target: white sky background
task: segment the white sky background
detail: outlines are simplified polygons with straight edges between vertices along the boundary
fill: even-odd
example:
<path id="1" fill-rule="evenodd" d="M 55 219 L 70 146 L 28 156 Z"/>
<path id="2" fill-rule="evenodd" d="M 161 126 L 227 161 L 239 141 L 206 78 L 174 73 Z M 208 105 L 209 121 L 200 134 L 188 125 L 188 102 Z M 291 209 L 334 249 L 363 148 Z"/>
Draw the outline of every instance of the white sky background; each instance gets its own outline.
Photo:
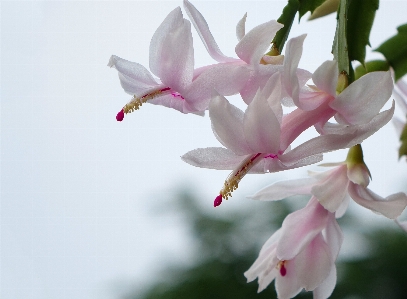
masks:
<path id="1" fill-rule="evenodd" d="M 178 157 L 197 147 L 220 146 L 211 132 L 209 118 L 181 114 L 174 110 L 146 104 L 138 111 L 126 116 L 123 122 L 116 122 L 115 115 L 130 98 L 121 88 L 116 71 L 105 66 L 112 54 L 148 66 L 149 41 L 155 30 L 170 11 L 183 1 L 84 2 L 58 1 L 41 2 L 1 1 L 1 252 L 0 295 L 1 299 L 92 298 L 115 298 L 119 283 L 138 282 L 141 286 L 168 260 L 182 261 L 188 254 L 188 243 L 183 225 L 178 218 L 151 213 L 160 203 L 167 204 L 167 199 L 177 187 L 191 186 L 209 208 L 229 172 L 194 168 L 182 162 Z M 234 56 L 236 22 L 248 11 L 247 29 L 279 16 L 285 1 L 216 1 L 206 2 L 193 2 L 205 17 L 221 49 L 228 55 Z M 397 138 L 392 126 L 387 127 L 364 143 L 366 161 L 373 175 L 372 190 L 384 196 L 397 192 L 407 173 L 404 161 L 397 162 Z M 300 27 L 295 24 L 290 37 L 308 33 L 300 67 L 313 71 L 324 61 L 331 58 L 330 50 L 335 28 L 335 15 L 308 23 L 305 16 Z M 382 1 L 371 36 L 371 43 L 374 48 L 396 32 L 395 27 L 406 22 L 407 1 Z M 215 211 L 222 214 L 251 202 L 243 197 L 277 179 L 304 176 L 308 167 L 296 171 L 244 178 L 233 198 Z M 196 66 L 213 63 L 193 29 Z M 330 162 L 344 160 L 346 151 L 326 156 Z M 379 218 L 366 211 L 361 221 L 369 225 Z M 242 101 L 236 96 L 233 103 Z"/>

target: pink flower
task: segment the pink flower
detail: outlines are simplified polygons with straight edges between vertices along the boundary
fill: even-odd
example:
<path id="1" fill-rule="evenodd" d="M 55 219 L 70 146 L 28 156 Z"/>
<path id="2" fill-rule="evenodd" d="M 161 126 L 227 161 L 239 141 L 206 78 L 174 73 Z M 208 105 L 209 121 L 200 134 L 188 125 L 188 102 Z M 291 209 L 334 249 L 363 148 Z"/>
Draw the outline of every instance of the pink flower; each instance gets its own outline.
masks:
<path id="1" fill-rule="evenodd" d="M 249 283 L 257 277 L 259 286 L 258 292 L 264 290 L 274 279 L 278 298 L 285 299 L 294 297 L 303 289 L 314 292 L 314 298 L 320 299 L 329 298 L 336 284 L 336 271 L 335 262 L 343 240 L 343 236 L 333 214 L 324 209 L 315 198 L 311 199 L 306 207 L 287 216 L 283 223 L 282 228 L 272 235 L 263 246 L 254 264 L 244 273 Z"/>
<path id="2" fill-rule="evenodd" d="M 231 64 L 219 64 L 194 70 L 194 51 L 192 43 L 191 23 L 183 17 L 179 6 L 168 15 L 153 35 L 150 45 L 150 71 L 161 80 L 157 81 L 146 68 L 139 64 L 122 59 L 116 56 L 111 57 L 108 66 L 115 67 L 118 71 L 121 84 L 124 90 L 133 96 L 132 100 L 124 106 L 117 116 L 117 120 L 121 121 L 125 114 L 138 109 L 145 102 L 169 107 L 184 113 L 191 113 L 202 114 L 207 107 L 213 88 L 223 95 L 232 95 L 238 93 L 241 87 L 247 80 L 249 75 L 248 70 L 244 66 Z"/>
<path id="3" fill-rule="evenodd" d="M 336 128 L 336 132 L 313 138 L 290 151 L 289 146 L 304 130 L 318 122 L 325 117 L 324 111 L 334 111 L 325 103 L 311 111 L 303 111 L 298 109 L 286 116 L 282 117 L 280 73 L 276 73 L 269 80 L 264 88 L 258 91 L 252 102 L 248 106 L 245 113 L 229 103 L 225 98 L 219 95 L 214 96 L 209 107 L 209 112 L 214 133 L 217 138 L 226 148 L 201 148 L 189 152 L 181 157 L 185 162 L 198 167 L 217 169 L 228 169 L 233 170 L 226 181 L 224 186 L 215 200 L 214 205 L 218 206 L 221 202 L 231 196 L 231 192 L 237 188 L 240 181 L 248 172 L 254 173 L 275 172 L 303 166 L 318 162 L 322 159 L 322 153 L 353 146 L 368 137 L 389 121 L 393 115 L 394 107 L 377 115 L 367 123 Z"/>
<path id="4" fill-rule="evenodd" d="M 336 217 L 340 217 L 345 213 L 351 197 L 358 204 L 375 212 L 383 215 L 393 220 L 400 215 L 407 205 L 407 195 L 403 192 L 392 194 L 384 199 L 367 188 L 370 180 L 370 173 L 363 160 L 357 162 L 347 159 L 347 161 L 340 163 L 331 163 L 326 165 L 337 166 L 329 171 L 317 173 L 311 173 L 309 178 L 278 182 L 266 187 L 249 198 L 266 201 L 282 199 L 293 195 L 304 194 L 310 194 L 317 199 L 323 207 L 332 213 L 336 213 Z"/>
<path id="5" fill-rule="evenodd" d="M 280 72 L 283 76 L 282 82 L 283 86 L 282 92 L 284 98 L 290 97 L 292 92 L 298 91 L 311 77 L 310 72 L 298 68 L 298 64 L 302 54 L 303 44 L 306 34 L 292 39 L 287 43 L 285 53 L 285 59 L 282 55 L 276 56 L 270 56 L 264 55 L 270 46 L 270 43 L 278 30 L 282 28 L 282 25 L 273 20 L 257 26 L 251 30 L 246 35 L 245 23 L 247 15 L 245 15 L 238 23 L 236 27 L 236 34 L 239 41 L 235 48 L 235 51 L 239 59 L 228 57 L 222 53 L 210 31 L 207 23 L 201 13 L 188 1 L 184 0 L 184 7 L 208 52 L 213 59 L 220 63 L 224 64 L 245 65 L 250 71 L 250 76 L 246 83 L 241 86 L 240 93 L 244 101 L 248 104 L 252 101 L 259 88 L 263 88 L 270 77 L 277 72 Z M 285 98 L 285 103 L 289 100 Z"/>

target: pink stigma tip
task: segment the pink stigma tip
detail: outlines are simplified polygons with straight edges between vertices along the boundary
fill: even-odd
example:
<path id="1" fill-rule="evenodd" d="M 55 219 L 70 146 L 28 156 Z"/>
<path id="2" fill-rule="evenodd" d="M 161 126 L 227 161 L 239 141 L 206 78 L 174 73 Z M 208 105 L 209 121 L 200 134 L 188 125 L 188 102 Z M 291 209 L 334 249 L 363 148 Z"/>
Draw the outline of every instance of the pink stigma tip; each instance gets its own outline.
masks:
<path id="1" fill-rule="evenodd" d="M 280 270 L 281 277 L 282 275 L 284 277 L 286 275 L 287 271 L 284 265 L 285 264 L 281 265 Z"/>
<path id="2" fill-rule="evenodd" d="M 124 118 L 124 113 L 123 108 L 121 111 L 117 113 L 116 118 L 116 120 L 121 122 Z"/>
<path id="3" fill-rule="evenodd" d="M 215 198 L 214 203 L 214 207 L 215 207 L 219 206 L 222 202 L 222 195 L 219 195 Z"/>

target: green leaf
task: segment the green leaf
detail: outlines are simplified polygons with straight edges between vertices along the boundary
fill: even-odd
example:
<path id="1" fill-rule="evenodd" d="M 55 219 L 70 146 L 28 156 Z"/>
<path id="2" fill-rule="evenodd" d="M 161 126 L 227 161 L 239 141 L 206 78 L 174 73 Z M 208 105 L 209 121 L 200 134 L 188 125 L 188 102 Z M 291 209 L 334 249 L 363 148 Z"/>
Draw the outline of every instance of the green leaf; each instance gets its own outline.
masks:
<path id="1" fill-rule="evenodd" d="M 281 53 L 285 43 L 287 39 L 291 28 L 296 14 L 299 9 L 300 5 L 300 4 L 299 0 L 289 0 L 288 3 L 283 10 L 282 14 L 277 21 L 278 22 L 284 25 L 284 27 L 278 31 L 275 37 L 272 42 L 273 43 L 273 47 L 277 48 L 279 53 Z"/>
<path id="2" fill-rule="evenodd" d="M 398 33 L 386 41 L 382 44 L 375 50 L 383 54 L 391 66 L 394 70 L 395 74 L 395 79 L 396 81 L 406 74 L 407 74 L 407 24 L 397 27 Z"/>
<path id="3" fill-rule="evenodd" d="M 326 0 L 302 0 L 300 1 L 299 14 L 299 18 L 300 20 L 302 16 L 309 11 L 312 13 L 313 13 L 315 9 L 323 4 Z"/>
<path id="4" fill-rule="evenodd" d="M 338 67 L 340 73 L 345 72 L 349 76 L 349 70 L 350 62 L 348 54 L 347 33 L 347 20 L 348 0 L 341 0 L 340 3 L 337 16 L 337 24 L 336 31 L 334 39 L 333 48 L 333 54 L 336 61 L 338 61 Z"/>
<path id="5" fill-rule="evenodd" d="M 366 46 L 369 45 L 370 47 L 369 37 L 376 11 L 379 7 L 379 0 L 350 0 L 348 9 L 347 18 L 347 40 L 348 46 L 349 60 L 352 61 L 356 60 L 363 64 L 365 59 L 366 51 Z"/>
<path id="6" fill-rule="evenodd" d="M 355 70 L 355 77 L 356 81 L 358 79 L 362 76 L 370 72 L 379 71 L 388 71 L 389 69 L 389 65 L 387 61 L 383 60 L 372 60 L 374 61 L 370 61 L 366 62 L 364 66 L 363 65 L 359 65 Z"/>

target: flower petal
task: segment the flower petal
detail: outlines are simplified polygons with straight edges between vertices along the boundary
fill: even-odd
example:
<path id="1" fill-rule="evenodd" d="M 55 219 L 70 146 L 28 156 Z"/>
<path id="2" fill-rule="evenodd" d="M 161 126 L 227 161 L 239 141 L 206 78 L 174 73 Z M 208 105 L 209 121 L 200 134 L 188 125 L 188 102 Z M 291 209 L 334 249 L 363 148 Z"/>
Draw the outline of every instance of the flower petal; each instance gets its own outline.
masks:
<path id="1" fill-rule="evenodd" d="M 237 23 L 236 30 L 236 35 L 239 42 L 245 35 L 245 26 L 247 15 L 247 13 L 245 13 L 245 14 L 241 20 Z"/>
<path id="2" fill-rule="evenodd" d="M 280 159 L 284 164 L 289 165 L 295 161 L 303 159 L 306 157 L 339 149 L 348 148 L 362 142 L 364 140 L 373 134 L 388 122 L 390 121 L 394 112 L 394 100 L 391 108 L 380 113 L 369 122 L 365 124 L 345 127 L 340 130 L 337 130 L 338 134 L 329 134 L 316 137 L 306 142 L 295 148 L 286 154 L 280 156 Z"/>
<path id="3" fill-rule="evenodd" d="M 335 60 L 331 61 L 326 61 L 319 67 L 317 69 L 312 76 L 312 79 L 315 85 L 321 90 L 327 93 L 332 96 L 336 96 L 336 88 L 339 74 L 337 62 Z"/>
<path id="4" fill-rule="evenodd" d="M 245 85 L 241 88 L 240 93 L 245 103 L 249 105 L 253 99 L 259 88 L 263 88 L 272 75 L 280 71 L 282 66 L 270 65 L 259 65 L 258 69 L 254 72 L 253 72 L 248 80 Z"/>
<path id="5" fill-rule="evenodd" d="M 350 197 L 348 193 L 345 197 L 345 198 L 342 203 L 336 211 L 335 213 L 335 217 L 337 218 L 341 218 L 345 213 L 348 207 L 350 202 Z"/>
<path id="6" fill-rule="evenodd" d="M 153 73 L 160 78 L 163 84 L 181 93 L 192 82 L 194 66 L 194 51 L 192 43 L 192 39 L 191 26 L 190 22 L 182 18 L 182 14 L 179 7 L 170 13 L 154 34 L 150 44 L 150 68 Z"/>
<path id="7" fill-rule="evenodd" d="M 247 142 L 252 151 L 258 153 L 269 153 L 278 154 L 280 137 L 280 124 L 276 116 L 261 91 L 259 90 L 253 100 L 249 105 L 244 115 L 243 123 L 244 135 Z"/>
<path id="8" fill-rule="evenodd" d="M 293 100 L 296 106 L 303 109 L 299 100 L 299 89 L 300 91 L 299 81 L 297 75 L 297 70 L 298 66 L 302 53 L 303 48 L 303 44 L 306 34 L 290 39 L 287 43 L 285 53 L 285 57 L 283 65 L 284 66 L 283 79 L 283 83 L 288 94 Z"/>
<path id="9" fill-rule="evenodd" d="M 256 277 L 260 278 L 258 279 L 259 287 L 258 292 L 259 292 L 266 288 L 270 282 L 277 276 L 278 272 L 276 267 L 279 261 L 276 257 L 276 248 L 278 240 L 280 236 L 280 230 L 277 230 L 266 242 L 262 247 L 258 257 L 251 267 L 247 270 L 244 274 L 248 282 L 253 281 Z"/>
<path id="10" fill-rule="evenodd" d="M 283 181 L 280 181 L 266 187 L 257 192 L 253 195 L 247 197 L 252 199 L 266 201 L 274 201 L 286 198 L 295 195 L 306 194 L 310 194 L 312 186 L 317 181 L 313 178 L 304 178 L 300 179 Z"/>
<path id="11" fill-rule="evenodd" d="M 146 68 L 140 64 L 126 60 L 114 55 L 112 55 L 107 66 L 116 68 L 119 73 L 119 77 L 123 88 L 126 92 L 133 95 L 140 96 L 145 95 L 145 93 L 159 85 Z"/>
<path id="12" fill-rule="evenodd" d="M 281 260 L 288 260 L 292 259 L 300 253 L 323 229 L 326 225 L 328 218 L 329 212 L 320 205 L 316 198 L 312 197 L 306 207 L 302 209 L 292 213 L 286 217 L 282 225 L 280 242 L 277 247 L 277 257 Z"/>
<path id="13" fill-rule="evenodd" d="M 295 259 L 295 263 L 299 284 L 308 291 L 311 291 L 318 287 L 328 276 L 330 272 L 333 263 L 332 258 L 329 247 L 325 242 L 323 238 L 321 232 L 312 239 L 312 240 L 298 255 Z"/>
<path id="14" fill-rule="evenodd" d="M 329 216 L 327 225 L 323 232 L 324 238 L 328 246 L 329 246 L 333 262 L 335 261 L 338 255 L 343 242 L 343 234 L 336 219 L 334 214 L 330 214 Z"/>
<path id="15" fill-rule="evenodd" d="M 219 62 L 227 62 L 237 60 L 234 58 L 228 57 L 224 55 L 221 51 L 209 29 L 209 27 L 206 21 L 202 15 L 188 0 L 184 0 L 183 5 L 184 3 L 184 8 L 188 15 L 191 21 L 199 35 L 208 52 L 212 58 Z"/>
<path id="16" fill-rule="evenodd" d="M 347 189 L 349 181 L 347 174 L 347 165 L 343 165 L 325 173 L 326 175 L 323 180 L 313 186 L 311 192 L 318 200 L 323 207 L 332 213 L 336 211 L 340 206 L 345 198 L 347 194 Z"/>
<path id="17" fill-rule="evenodd" d="M 390 71 L 386 72 L 372 72 L 365 75 L 360 78 L 347 87 L 342 93 L 338 95 L 336 99 L 329 104 L 334 109 L 350 124 L 361 124 L 370 121 L 380 110 L 390 97 L 393 89 L 393 84 Z"/>
<path id="18" fill-rule="evenodd" d="M 285 276 L 277 275 L 275 285 L 278 298 L 285 299 L 292 298 L 296 296 L 302 289 L 298 281 L 297 276 L 295 262 L 294 260 L 289 260 L 285 262 L 286 274 Z"/>
<path id="19" fill-rule="evenodd" d="M 201 113 L 191 106 L 183 99 L 179 96 L 178 96 L 171 94 L 167 94 L 159 96 L 158 96 L 148 101 L 148 103 L 156 105 L 160 105 L 166 107 L 174 109 L 181 112 L 182 113 L 194 113 L 199 115 L 203 115 L 203 113 Z"/>
<path id="20" fill-rule="evenodd" d="M 352 198 L 360 205 L 373 211 L 383 215 L 391 219 L 397 218 L 403 211 L 407 205 L 407 195 L 404 193 L 396 193 L 389 196 L 385 198 L 379 196 L 370 190 L 354 183 L 350 183 L 349 188 L 349 193 Z"/>
<path id="21" fill-rule="evenodd" d="M 335 287 L 337 279 L 336 271 L 336 267 L 334 263 L 333 265 L 332 263 L 331 270 L 328 276 L 313 292 L 313 299 L 325 299 L 329 298 L 333 291 Z"/>
<path id="22" fill-rule="evenodd" d="M 164 42 L 171 33 L 171 32 L 175 31 L 183 25 L 184 21 L 182 13 L 180 7 L 177 7 L 167 15 L 167 16 L 157 29 L 154 34 L 151 40 L 150 45 L 149 66 L 152 73 L 158 77 L 161 77 L 161 64 L 162 60 L 161 56 L 163 56 L 166 50 L 163 46 Z"/>
<path id="23" fill-rule="evenodd" d="M 237 94 L 248 79 L 250 75 L 249 70 L 246 66 L 233 64 L 219 64 L 212 66 L 200 74 L 191 84 L 187 91 L 183 92 L 185 99 L 198 110 L 203 111 L 207 109 L 212 96 L 213 90 L 224 96 L 227 96 Z"/>
<path id="24" fill-rule="evenodd" d="M 215 95 L 212 99 L 209 105 L 209 115 L 211 120 L 213 132 L 219 141 L 226 147 L 231 150 L 237 155 L 245 155 L 253 152 L 251 148 L 248 145 L 244 137 L 243 120 L 244 115 L 242 111 L 233 105 L 230 104 L 223 96 Z"/>
<path id="25" fill-rule="evenodd" d="M 210 148 L 200 148 L 190 151 L 182 156 L 181 159 L 185 162 L 189 164 L 197 167 L 213 169 L 224 170 L 232 170 L 238 165 L 242 162 L 242 157 L 236 155 L 231 151 L 227 149 L 215 147 Z"/>
<path id="26" fill-rule="evenodd" d="M 236 46 L 235 50 L 238 57 L 247 63 L 255 67 L 259 65 L 262 57 L 266 51 L 274 37 L 277 31 L 283 27 L 283 25 L 274 20 L 261 24 L 254 28 L 245 35 Z"/>

